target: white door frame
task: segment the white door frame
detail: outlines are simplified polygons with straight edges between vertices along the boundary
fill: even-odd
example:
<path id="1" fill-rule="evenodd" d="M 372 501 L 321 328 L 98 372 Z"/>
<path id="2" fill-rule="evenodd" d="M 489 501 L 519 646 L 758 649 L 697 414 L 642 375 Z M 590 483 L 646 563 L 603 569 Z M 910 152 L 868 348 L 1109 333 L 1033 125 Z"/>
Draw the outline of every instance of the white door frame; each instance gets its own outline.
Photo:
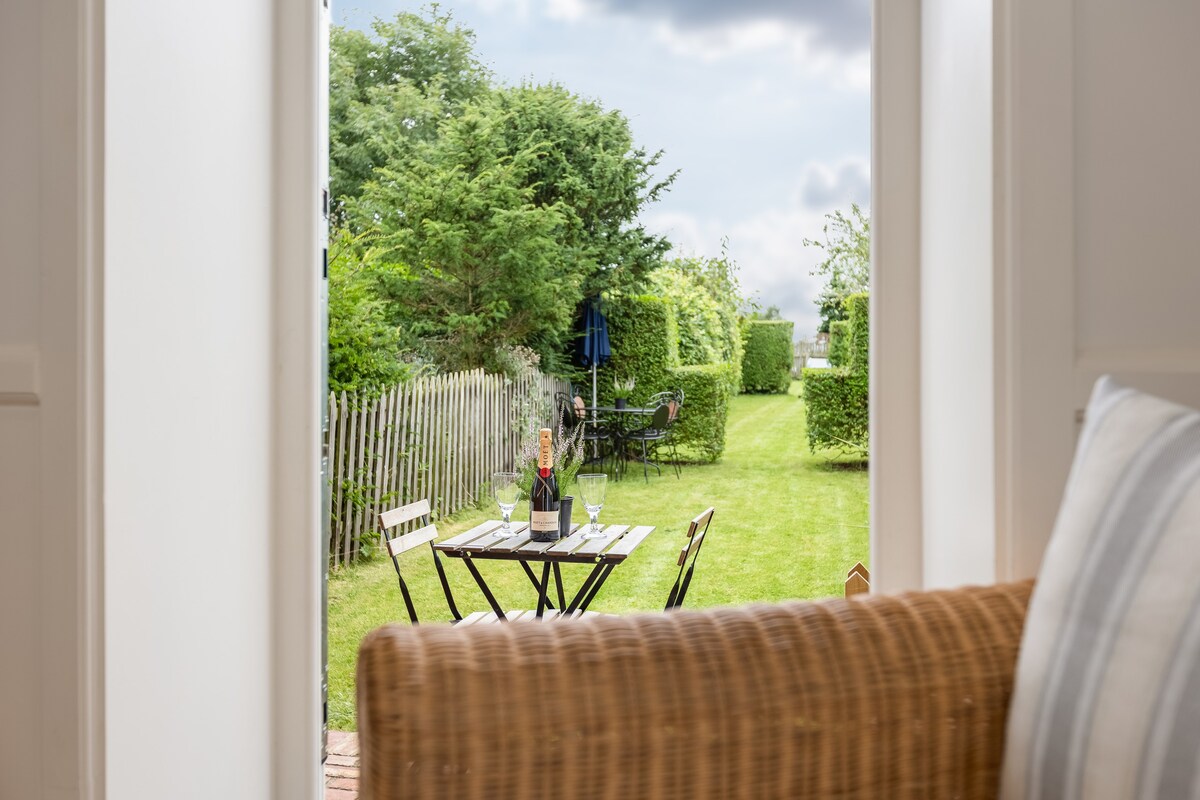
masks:
<path id="1" fill-rule="evenodd" d="M 921 21 L 920 0 L 874 0 L 872 50 L 872 181 L 870 425 L 871 456 L 870 491 L 872 585 L 875 590 L 889 593 L 923 586 L 921 449 L 920 224 L 920 161 Z"/>

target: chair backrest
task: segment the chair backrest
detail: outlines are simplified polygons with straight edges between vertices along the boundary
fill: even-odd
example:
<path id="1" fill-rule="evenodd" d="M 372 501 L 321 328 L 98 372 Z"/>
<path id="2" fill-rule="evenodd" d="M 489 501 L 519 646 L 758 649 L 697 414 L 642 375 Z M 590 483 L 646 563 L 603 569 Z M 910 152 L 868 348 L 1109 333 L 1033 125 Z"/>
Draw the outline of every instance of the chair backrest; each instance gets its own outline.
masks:
<path id="1" fill-rule="evenodd" d="M 576 394 L 573 398 L 573 406 L 576 417 L 581 420 L 586 419 L 587 415 L 586 405 L 583 399 L 580 395 Z"/>
<path id="2" fill-rule="evenodd" d="M 685 597 L 693 576 L 696 562 L 705 539 L 715 510 L 712 506 L 690 521 L 687 533 L 688 543 L 681 549 L 678 559 L 679 572 L 670 593 L 666 606 L 667 611 L 682 607 Z"/>
<path id="3" fill-rule="evenodd" d="M 649 406 L 656 407 L 667 403 L 675 398 L 675 392 L 669 391 L 663 391 L 652 395 L 648 400 L 647 405 Z"/>
<path id="4" fill-rule="evenodd" d="M 668 427 L 672 419 L 671 414 L 671 408 L 669 403 L 665 403 L 656 407 L 651 420 L 650 427 L 657 430 L 662 430 Z"/>
<path id="5" fill-rule="evenodd" d="M 382 513 L 378 517 L 379 528 L 393 562 L 408 615 L 412 624 L 418 624 L 418 618 L 410 592 L 402 575 L 399 558 L 403 554 L 423 544 L 429 544 L 445 596 L 452 615 L 457 620 L 462 619 L 456 605 L 438 553 L 433 547 L 438 535 L 436 526 L 430 522 L 431 508 L 427 499 L 423 499 Z M 415 530 L 394 537 L 389 533 L 400 526 L 413 521 L 419 521 L 424 524 Z"/>

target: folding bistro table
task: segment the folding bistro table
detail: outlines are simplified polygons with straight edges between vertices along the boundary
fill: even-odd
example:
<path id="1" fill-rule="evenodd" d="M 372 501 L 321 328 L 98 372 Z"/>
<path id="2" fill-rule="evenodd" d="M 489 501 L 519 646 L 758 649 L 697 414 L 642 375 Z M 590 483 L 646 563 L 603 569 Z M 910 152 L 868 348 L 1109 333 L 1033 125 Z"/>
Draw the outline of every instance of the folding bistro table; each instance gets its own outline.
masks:
<path id="1" fill-rule="evenodd" d="M 584 539 L 583 532 L 591 525 L 573 526 L 571 535 L 555 542 L 537 542 L 530 539 L 527 522 L 511 523 L 516 536 L 505 538 L 496 537 L 492 534 L 503 524 L 499 521 L 488 521 L 466 532 L 434 545 L 436 550 L 450 557 L 462 559 L 499 620 L 507 619 L 506 613 L 496 599 L 474 562 L 479 559 L 518 561 L 538 592 L 537 617 L 542 617 L 545 609 L 556 610 L 549 593 L 551 572 L 557 589 L 557 608 L 564 616 L 584 613 L 614 569 L 626 560 L 641 543 L 655 530 L 654 526 L 602 525 L 603 537 Z M 562 563 L 582 563 L 595 565 L 568 604 L 561 574 Z M 531 564 L 542 564 L 540 577 L 535 573 Z"/>

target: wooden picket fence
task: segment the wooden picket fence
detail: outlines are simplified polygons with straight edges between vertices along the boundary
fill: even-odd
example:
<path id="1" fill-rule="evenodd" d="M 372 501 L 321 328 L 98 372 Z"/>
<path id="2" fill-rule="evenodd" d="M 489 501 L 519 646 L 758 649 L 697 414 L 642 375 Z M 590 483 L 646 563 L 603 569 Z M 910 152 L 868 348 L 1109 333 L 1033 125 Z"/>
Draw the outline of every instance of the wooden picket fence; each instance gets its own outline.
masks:
<path id="1" fill-rule="evenodd" d="M 363 542 L 377 535 L 375 521 L 381 511 L 426 497 L 439 517 L 478 503 L 480 491 L 496 471 L 512 470 L 520 442 L 520 421 L 535 409 L 549 410 L 555 391 L 569 391 L 569 383 L 536 372 L 516 380 L 478 370 L 425 377 L 394 387 L 381 395 L 364 398 L 344 392 L 330 395 L 327 447 L 331 496 L 331 565 L 345 565 L 357 560 Z"/>

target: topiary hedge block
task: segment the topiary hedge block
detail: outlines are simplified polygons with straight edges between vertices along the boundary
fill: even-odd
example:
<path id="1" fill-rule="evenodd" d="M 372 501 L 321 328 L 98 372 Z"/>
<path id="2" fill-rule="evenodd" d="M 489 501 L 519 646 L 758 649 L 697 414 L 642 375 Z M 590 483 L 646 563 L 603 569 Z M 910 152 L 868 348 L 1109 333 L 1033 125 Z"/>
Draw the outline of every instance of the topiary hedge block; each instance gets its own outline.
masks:
<path id="1" fill-rule="evenodd" d="M 789 321 L 763 320 L 748 320 L 744 329 L 744 349 L 742 367 L 742 391 L 746 393 L 765 393 L 786 394 L 790 386 L 793 357 L 793 323 Z"/>
<path id="2" fill-rule="evenodd" d="M 837 367 L 845 366 L 847 359 L 847 346 L 849 335 L 849 322 L 845 320 L 835 320 L 830 323 L 828 353 L 828 359 L 830 366 Z"/>
<path id="3" fill-rule="evenodd" d="M 693 450 L 702 461 L 710 462 L 715 461 L 722 455 L 725 445 L 725 431 L 728 415 L 730 398 L 735 392 L 736 376 L 732 364 L 711 364 L 707 365 L 685 366 L 672 370 L 673 388 L 683 389 L 685 399 L 675 432 L 678 444 Z"/>
<path id="4" fill-rule="evenodd" d="M 847 297 L 843 304 L 848 316 L 848 328 L 845 364 L 850 370 L 866 372 L 869 367 L 869 344 L 870 332 L 869 309 L 869 293 L 859 293 Z"/>
<path id="5" fill-rule="evenodd" d="M 644 403 L 651 395 L 670 388 L 671 370 L 679 365 L 678 332 L 674 309 L 668 301 L 655 296 L 643 295 L 622 298 L 606 303 L 604 310 L 608 326 L 612 356 L 610 361 L 598 371 L 598 393 L 602 403 L 611 403 L 614 398 L 613 377 L 624 380 L 633 376 L 637 383 L 628 400 L 634 405 Z"/>
<path id="6" fill-rule="evenodd" d="M 808 443 L 812 452 L 825 449 L 833 449 L 848 453 L 867 451 L 869 442 L 868 374 L 864 371 L 856 372 L 843 368 L 828 369 L 807 369 L 803 370 L 802 393 L 806 407 Z"/>
<path id="7" fill-rule="evenodd" d="M 736 374 L 730 364 L 680 366 L 676 313 L 670 302 L 656 296 L 644 295 L 621 298 L 609 303 L 605 309 L 613 358 L 598 372 L 598 394 L 602 404 L 611 403 L 615 398 L 612 382 L 614 376 L 621 378 L 636 377 L 636 387 L 628 399 L 632 405 L 643 405 L 657 392 L 681 389 L 685 392 L 685 404 L 675 431 L 676 443 L 706 462 L 716 460 L 723 453 L 729 398 L 735 392 Z"/>

